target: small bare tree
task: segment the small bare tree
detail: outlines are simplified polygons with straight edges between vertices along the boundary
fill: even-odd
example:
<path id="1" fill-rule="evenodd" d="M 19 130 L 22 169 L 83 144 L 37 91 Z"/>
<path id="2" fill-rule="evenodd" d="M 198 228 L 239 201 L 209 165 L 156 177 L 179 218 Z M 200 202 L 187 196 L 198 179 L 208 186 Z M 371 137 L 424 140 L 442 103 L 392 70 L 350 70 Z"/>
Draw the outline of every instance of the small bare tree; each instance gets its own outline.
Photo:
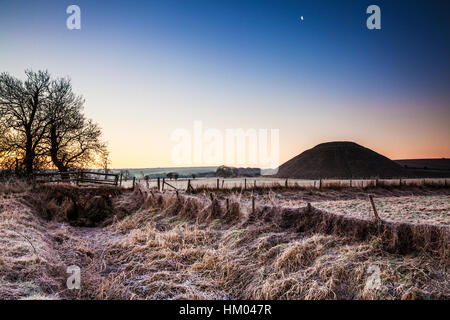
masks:
<path id="1" fill-rule="evenodd" d="M 108 174 L 109 172 L 109 166 L 111 163 L 110 159 L 109 152 L 105 150 L 106 151 L 102 151 L 100 156 L 101 164 L 101 165 L 103 169 L 105 174 Z M 105 175 L 105 179 L 107 178 Z"/>

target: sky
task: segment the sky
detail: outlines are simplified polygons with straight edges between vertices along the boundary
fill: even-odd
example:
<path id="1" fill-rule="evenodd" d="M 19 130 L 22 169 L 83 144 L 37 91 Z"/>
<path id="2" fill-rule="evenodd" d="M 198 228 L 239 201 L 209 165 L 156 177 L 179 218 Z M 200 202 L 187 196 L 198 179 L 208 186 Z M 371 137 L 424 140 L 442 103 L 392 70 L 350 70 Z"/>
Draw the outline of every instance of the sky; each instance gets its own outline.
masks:
<path id="1" fill-rule="evenodd" d="M 450 34 L 449 3 L 437 1 L 392 0 L 388 1 L 221 1 L 174 0 L 154 1 L 46 1 L 0 0 L 0 72 L 6 72 L 23 79 L 25 69 L 47 69 L 54 77 L 69 76 L 72 80 L 74 91 L 85 98 L 85 113 L 103 128 L 104 138 L 108 141 L 113 167 L 141 168 L 174 166 L 172 152 L 177 143 L 170 138 L 178 128 L 193 132 L 194 121 L 200 121 L 205 129 L 210 128 L 223 132 L 227 129 L 279 129 L 279 162 L 283 163 L 303 151 L 323 142 L 332 141 L 353 141 L 372 149 L 392 159 L 450 157 Z M 70 30 L 66 27 L 67 7 L 74 4 L 81 8 L 81 30 Z M 373 3 L 381 8 L 381 30 L 368 30 L 366 8 Z M 218 165 L 223 164 L 200 162 L 183 165 Z"/>

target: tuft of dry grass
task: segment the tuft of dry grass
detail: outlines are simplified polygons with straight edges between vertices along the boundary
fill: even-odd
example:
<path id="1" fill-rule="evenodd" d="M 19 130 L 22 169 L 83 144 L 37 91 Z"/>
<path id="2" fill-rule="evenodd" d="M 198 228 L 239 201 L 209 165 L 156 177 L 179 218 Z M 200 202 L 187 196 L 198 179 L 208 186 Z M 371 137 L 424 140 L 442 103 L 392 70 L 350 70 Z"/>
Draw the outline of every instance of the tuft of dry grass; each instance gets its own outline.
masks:
<path id="1" fill-rule="evenodd" d="M 8 194 L 17 193 L 23 193 L 32 189 L 31 187 L 26 181 L 22 180 L 15 179 L 13 180 L 9 180 L 5 182 L 0 182 L 0 194 L 4 194 L 4 195 Z"/>
<path id="2" fill-rule="evenodd" d="M 46 225 L 24 201 L 17 187 L 13 193 L 0 193 L 0 284 L 0 299 L 29 299 L 52 298 L 62 287 L 62 280 L 65 274 L 64 265 L 54 250 L 51 237 L 47 234 Z M 23 188 L 24 193 L 28 189 Z"/>

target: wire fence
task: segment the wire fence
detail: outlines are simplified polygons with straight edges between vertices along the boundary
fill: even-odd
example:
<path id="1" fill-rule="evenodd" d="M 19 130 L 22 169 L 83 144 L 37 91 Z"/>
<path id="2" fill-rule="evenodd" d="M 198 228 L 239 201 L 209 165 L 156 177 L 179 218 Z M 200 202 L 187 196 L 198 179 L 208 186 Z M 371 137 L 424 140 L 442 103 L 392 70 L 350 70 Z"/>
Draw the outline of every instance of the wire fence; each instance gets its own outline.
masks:
<path id="1" fill-rule="evenodd" d="M 139 183 L 149 188 L 153 188 L 161 191 L 168 190 L 184 190 L 188 191 L 203 190 L 249 190 L 269 188 L 284 188 L 288 189 L 301 188 L 324 189 L 329 188 L 352 188 L 401 187 L 405 186 L 412 187 L 423 187 L 427 186 L 440 187 L 448 187 L 450 178 L 409 178 L 387 179 L 320 179 L 316 180 L 294 179 L 269 178 L 263 177 L 256 177 L 254 178 L 202 178 L 190 179 L 186 178 L 178 179 L 157 178 L 153 179 L 138 179 L 134 178 L 130 181 L 124 181 L 120 180 L 119 185 L 126 187 L 134 187 L 135 183 Z"/>

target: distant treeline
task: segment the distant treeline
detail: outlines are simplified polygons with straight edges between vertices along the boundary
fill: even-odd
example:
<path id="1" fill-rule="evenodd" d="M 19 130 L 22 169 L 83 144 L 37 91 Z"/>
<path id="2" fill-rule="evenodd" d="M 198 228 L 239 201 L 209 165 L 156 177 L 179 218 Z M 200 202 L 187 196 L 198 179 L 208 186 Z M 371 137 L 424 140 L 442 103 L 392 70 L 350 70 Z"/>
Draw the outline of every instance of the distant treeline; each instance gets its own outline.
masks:
<path id="1" fill-rule="evenodd" d="M 128 180 L 134 177 L 140 179 L 149 179 L 166 178 L 170 179 L 189 178 L 199 178 L 220 177 L 224 178 L 245 177 L 257 177 L 261 176 L 262 170 L 259 168 L 240 168 L 224 166 L 220 166 L 215 170 L 199 172 L 194 168 L 190 172 L 186 167 L 179 171 L 175 171 L 176 167 L 173 171 L 151 173 L 145 174 L 146 169 L 130 169 L 114 170 L 110 170 L 111 172 L 116 173 L 122 174 L 123 179 Z"/>

